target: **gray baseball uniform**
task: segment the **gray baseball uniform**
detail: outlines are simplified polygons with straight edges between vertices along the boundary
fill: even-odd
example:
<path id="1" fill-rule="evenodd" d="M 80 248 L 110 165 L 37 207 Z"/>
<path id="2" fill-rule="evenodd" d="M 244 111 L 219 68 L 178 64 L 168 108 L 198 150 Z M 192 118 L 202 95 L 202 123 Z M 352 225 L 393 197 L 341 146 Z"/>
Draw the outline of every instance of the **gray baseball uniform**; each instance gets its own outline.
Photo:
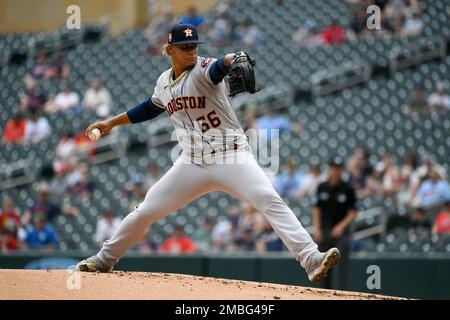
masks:
<path id="1" fill-rule="evenodd" d="M 317 246 L 290 209 L 275 190 L 267 177 L 254 158 L 228 96 L 227 84 L 225 80 L 216 85 L 210 79 L 208 71 L 215 59 L 199 57 L 195 66 L 182 74 L 173 82 L 172 77 L 172 69 L 167 70 L 159 77 L 152 99 L 155 104 L 165 109 L 173 121 L 182 153 L 173 166 L 158 182 L 151 187 L 146 196 L 136 209 L 126 216 L 116 234 L 109 240 L 104 243 L 98 257 L 109 265 L 114 265 L 142 236 L 152 223 L 185 206 L 209 191 L 224 191 L 241 200 L 249 203 L 263 214 L 294 257 L 309 272 L 309 257 L 318 252 Z"/>
<path id="2" fill-rule="evenodd" d="M 195 67 L 181 75 L 175 81 L 171 81 L 172 69 L 167 70 L 159 77 L 152 100 L 155 104 L 166 109 L 174 124 L 178 140 L 184 155 L 193 156 L 201 160 L 214 150 L 236 143 L 241 147 L 246 147 L 246 138 L 237 118 L 228 95 L 227 83 L 223 80 L 217 85 L 213 84 L 209 76 L 209 69 L 215 59 L 198 57 Z"/>

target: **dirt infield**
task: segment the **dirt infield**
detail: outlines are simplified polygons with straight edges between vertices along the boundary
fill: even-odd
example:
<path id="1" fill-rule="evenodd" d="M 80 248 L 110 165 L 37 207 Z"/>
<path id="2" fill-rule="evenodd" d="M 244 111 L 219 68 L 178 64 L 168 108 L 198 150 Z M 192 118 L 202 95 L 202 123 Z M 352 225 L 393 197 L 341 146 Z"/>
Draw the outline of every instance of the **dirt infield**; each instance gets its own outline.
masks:
<path id="1" fill-rule="evenodd" d="M 114 299 L 187 300 L 203 299 L 220 300 L 250 300 L 293 299 L 297 300 L 312 299 L 343 299 L 362 300 L 399 299 L 397 298 L 370 294 L 319 289 L 295 286 L 224 279 L 174 274 L 158 273 L 124 272 L 118 271 L 106 274 L 96 273 L 70 273 L 64 270 L 49 270 L 45 271 L 31 270 L 0 270 L 0 299 L 103 299 Z"/>

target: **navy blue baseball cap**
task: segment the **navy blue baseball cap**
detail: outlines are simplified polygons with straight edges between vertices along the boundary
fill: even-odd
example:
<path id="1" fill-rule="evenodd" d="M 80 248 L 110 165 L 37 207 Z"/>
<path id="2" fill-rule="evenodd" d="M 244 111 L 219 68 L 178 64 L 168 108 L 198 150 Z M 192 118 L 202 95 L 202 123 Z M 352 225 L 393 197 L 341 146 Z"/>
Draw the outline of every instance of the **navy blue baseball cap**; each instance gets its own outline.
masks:
<path id="1" fill-rule="evenodd" d="M 203 41 L 199 41 L 198 37 L 198 33 L 196 29 L 193 25 L 181 23 L 176 25 L 175 25 L 170 32 L 168 36 L 168 44 L 195 44 L 204 43 Z"/>

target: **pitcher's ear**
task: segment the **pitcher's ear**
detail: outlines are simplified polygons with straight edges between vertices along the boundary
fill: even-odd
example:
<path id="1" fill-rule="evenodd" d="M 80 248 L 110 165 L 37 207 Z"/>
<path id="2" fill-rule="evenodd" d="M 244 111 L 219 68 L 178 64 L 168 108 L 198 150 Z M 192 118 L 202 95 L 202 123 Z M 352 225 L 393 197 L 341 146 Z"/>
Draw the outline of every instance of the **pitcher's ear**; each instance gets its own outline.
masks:
<path id="1" fill-rule="evenodd" d="M 165 44 L 163 47 L 162 51 L 163 55 L 167 57 L 171 55 L 170 51 L 171 49 L 171 45 L 169 44 Z"/>

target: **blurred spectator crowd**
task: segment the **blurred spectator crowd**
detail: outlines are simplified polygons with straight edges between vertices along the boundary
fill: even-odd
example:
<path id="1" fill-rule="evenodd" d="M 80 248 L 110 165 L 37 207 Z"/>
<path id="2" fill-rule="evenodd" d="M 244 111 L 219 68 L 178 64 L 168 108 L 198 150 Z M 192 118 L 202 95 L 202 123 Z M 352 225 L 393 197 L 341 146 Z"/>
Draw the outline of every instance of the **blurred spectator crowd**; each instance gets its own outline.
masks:
<path id="1" fill-rule="evenodd" d="M 447 115 L 450 111 L 450 97 L 446 90 L 444 84 L 437 82 L 435 86 L 434 92 L 427 96 L 425 87 L 423 82 L 417 81 L 413 92 L 411 92 L 402 110 L 407 114 L 413 116 L 418 116 L 429 113 L 435 113 L 439 115 Z"/>
<path id="2" fill-rule="evenodd" d="M 81 98 L 79 93 L 73 90 L 70 84 L 71 67 L 64 62 L 64 56 L 62 52 L 56 52 L 51 59 L 44 53 L 39 54 L 33 66 L 26 75 L 23 80 L 24 84 L 23 92 L 19 92 L 20 103 L 17 107 L 12 118 L 7 123 L 2 134 L 2 143 L 26 143 L 37 144 L 49 138 L 52 133 L 52 129 L 48 120 L 48 115 L 54 113 L 74 112 L 95 114 L 98 119 L 102 119 L 109 116 L 112 103 L 111 95 L 108 89 L 103 86 L 101 80 L 97 78 L 91 80 L 90 87 Z M 56 82 L 61 90 L 55 95 L 49 95 L 41 89 L 46 80 Z"/>
<path id="3" fill-rule="evenodd" d="M 423 34 L 424 24 L 422 17 L 423 9 L 420 0 L 346 0 L 353 6 L 353 12 L 348 26 L 341 25 L 337 20 L 331 19 L 328 25 L 320 26 L 315 20 L 309 19 L 292 33 L 291 41 L 295 45 L 307 47 L 340 44 L 351 40 L 375 37 L 417 37 Z M 200 32 L 206 36 L 210 42 L 219 47 L 234 46 L 252 47 L 261 46 L 264 36 L 260 28 L 249 19 L 240 22 L 234 21 L 228 12 L 228 4 L 224 2 L 217 6 L 216 10 L 218 17 L 213 21 L 208 21 L 204 16 L 200 14 L 195 6 L 190 6 L 184 15 L 175 16 L 170 8 L 163 10 L 145 29 L 143 33 L 149 44 L 148 52 L 151 56 L 160 54 L 162 46 L 167 42 L 167 36 L 172 26 L 178 22 L 189 23 L 199 28 Z M 379 19 L 374 19 L 374 11 L 368 11 L 367 8 L 373 5 L 379 6 Z M 283 1 L 277 1 L 277 5 L 281 6 L 285 5 Z M 376 28 L 369 27 L 375 22 L 379 24 Z"/>
<path id="4" fill-rule="evenodd" d="M 239 23 L 233 20 L 228 13 L 228 7 L 224 2 L 217 7 L 219 17 L 213 21 L 208 21 L 203 15 L 199 14 L 197 8 L 194 6 L 189 7 L 184 15 L 179 16 L 175 16 L 170 9 L 164 10 L 159 16 L 152 20 L 148 26 L 144 29 L 143 33 L 149 44 L 148 50 L 148 54 L 153 55 L 160 55 L 163 44 L 167 43 L 167 36 L 173 26 L 177 23 L 185 23 L 190 24 L 196 27 L 202 35 L 209 38 L 214 45 L 221 47 L 237 45 L 248 47 L 260 46 L 262 39 L 262 33 L 259 27 L 249 19 Z"/>
<path id="5" fill-rule="evenodd" d="M 96 144 L 85 136 L 84 131 L 76 132 L 69 126 L 67 130 L 61 137 L 54 151 L 53 165 L 51 169 L 51 179 L 37 184 L 38 199 L 34 199 L 35 203 L 26 211 L 19 214 L 15 209 L 11 198 L 6 197 L 3 201 L 3 208 L 0 215 L 1 227 L 0 246 L 2 250 L 29 249 L 41 249 L 50 250 L 58 247 L 59 239 L 53 224 L 56 216 L 63 214 L 78 216 L 80 211 L 70 204 L 70 196 L 91 197 L 94 187 L 90 173 L 91 167 L 85 160 L 90 156 L 94 156 Z M 64 60 L 64 54 L 61 50 L 50 55 L 43 52 L 36 57 L 33 65 L 23 79 L 23 91 L 18 93 L 20 103 L 14 111 L 14 115 L 6 124 L 2 132 L 2 144 L 39 144 L 49 139 L 53 131 L 47 116 L 53 113 L 88 113 L 94 115 L 98 119 L 109 117 L 112 101 L 109 90 L 103 86 L 100 78 L 95 78 L 90 81 L 90 86 L 82 96 L 71 88 L 71 68 Z M 61 89 L 56 95 L 49 95 L 41 89 L 48 80 L 54 83 Z"/>
<path id="6" fill-rule="evenodd" d="M 369 162 L 369 153 L 363 148 L 357 148 L 347 161 L 344 179 L 350 182 L 354 186 L 358 199 L 371 198 L 375 200 L 391 199 L 394 204 L 400 206 L 406 206 L 411 208 L 432 206 L 444 202 L 450 198 L 450 186 L 447 173 L 444 167 L 434 161 L 432 156 L 426 155 L 420 161 L 413 155 L 406 155 L 401 163 L 397 163 L 392 155 L 386 153 L 373 167 Z M 289 158 L 286 167 L 275 179 L 274 186 L 281 195 L 289 199 L 314 198 L 316 189 L 319 183 L 324 181 L 326 177 L 321 170 L 321 165 L 317 163 L 311 164 L 308 172 L 301 171 L 293 159 Z"/>
<path id="7" fill-rule="evenodd" d="M 336 44 L 342 44 L 349 40 L 360 39 L 374 37 L 389 37 L 393 36 L 404 37 L 417 37 L 421 35 L 424 27 L 424 23 L 421 17 L 422 13 L 422 6 L 419 0 L 347 0 L 354 6 L 354 10 L 350 25 L 348 28 L 341 25 L 333 19 L 328 26 L 320 29 L 315 20 L 307 20 L 305 24 L 299 27 L 292 35 L 292 42 L 297 45 L 307 47 Z M 368 7 L 374 5 L 379 6 L 379 19 L 375 19 L 374 10 L 367 11 Z M 374 29 L 371 27 L 374 22 L 379 22 L 379 26 Z"/>

